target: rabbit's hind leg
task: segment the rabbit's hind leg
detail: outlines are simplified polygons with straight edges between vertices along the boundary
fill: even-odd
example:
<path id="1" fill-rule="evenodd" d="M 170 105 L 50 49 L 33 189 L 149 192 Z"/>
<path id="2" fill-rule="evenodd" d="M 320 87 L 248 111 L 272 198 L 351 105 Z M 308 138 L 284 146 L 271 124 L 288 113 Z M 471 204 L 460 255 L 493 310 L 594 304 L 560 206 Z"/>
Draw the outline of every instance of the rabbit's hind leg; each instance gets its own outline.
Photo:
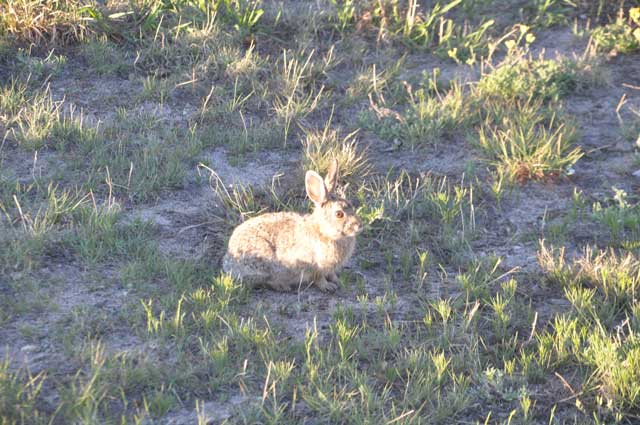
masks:
<path id="1" fill-rule="evenodd" d="M 239 279 L 242 283 L 253 288 L 269 286 L 270 277 L 268 274 L 258 273 L 254 273 L 251 271 L 244 271 L 247 273 L 242 275 Z"/>
<path id="2" fill-rule="evenodd" d="M 326 277 L 327 280 L 334 283 L 339 283 L 339 279 L 337 275 L 334 271 L 331 271 Z"/>
<path id="3" fill-rule="evenodd" d="M 325 292 L 334 292 L 337 288 L 337 284 L 333 282 L 327 280 L 326 277 L 321 275 L 322 276 L 320 276 L 314 280 L 314 284 L 322 291 Z"/>
<path id="4" fill-rule="evenodd" d="M 246 285 L 252 288 L 270 288 L 279 291 L 286 291 L 290 290 L 290 285 L 285 282 L 276 279 L 270 274 L 260 270 L 249 269 L 245 267 L 241 276 L 238 276 L 238 280 L 242 282 L 242 284 Z"/>

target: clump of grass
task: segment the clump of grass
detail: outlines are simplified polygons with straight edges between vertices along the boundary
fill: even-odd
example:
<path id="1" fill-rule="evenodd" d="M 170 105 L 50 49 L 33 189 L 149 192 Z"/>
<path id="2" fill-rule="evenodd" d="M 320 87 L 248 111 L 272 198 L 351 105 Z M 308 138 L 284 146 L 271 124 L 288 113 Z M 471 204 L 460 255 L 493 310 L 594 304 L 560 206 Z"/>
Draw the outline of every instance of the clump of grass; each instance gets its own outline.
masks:
<path id="1" fill-rule="evenodd" d="M 144 101 L 155 101 L 163 105 L 170 94 L 174 84 L 170 79 L 165 79 L 159 78 L 154 75 L 150 75 L 142 80 L 142 90 L 139 98 Z"/>
<path id="2" fill-rule="evenodd" d="M 444 3 L 437 2 L 429 9 L 424 11 L 420 10 L 420 4 L 415 0 L 410 0 L 405 3 L 393 2 L 380 2 L 378 7 L 373 8 L 372 19 L 378 26 L 378 35 L 391 33 L 403 43 L 415 48 L 423 48 L 432 47 L 437 55 L 450 58 L 459 63 L 465 62 L 471 64 L 488 51 L 488 31 L 494 24 L 493 20 L 484 21 L 476 27 L 466 21 L 463 25 L 448 17 L 456 8 L 462 4 L 462 0 L 456 0 Z"/>
<path id="3" fill-rule="evenodd" d="M 548 122 L 538 111 L 544 108 L 540 101 L 529 101 L 513 104 L 516 108 L 514 112 L 505 116 L 497 124 L 489 123 L 484 125 L 480 128 L 476 142 L 488 158 L 489 162 L 495 166 L 503 175 L 507 175 L 513 181 L 524 182 L 531 179 L 541 179 L 547 177 L 553 177 L 562 174 L 578 160 L 582 155 L 580 147 L 572 147 L 575 131 L 571 125 L 566 123 L 557 124 L 554 114 Z"/>
<path id="4" fill-rule="evenodd" d="M 596 402 L 619 416 L 623 416 L 622 412 L 632 412 L 640 406 L 640 367 L 640 352 L 637 347 L 637 334 L 633 333 L 627 338 L 622 339 L 611 335 L 607 335 L 597 331 L 588 339 L 588 347 L 584 352 L 586 362 L 593 370 L 594 376 L 589 380 L 599 386 Z"/>
<path id="5" fill-rule="evenodd" d="M 343 33 L 355 22 L 356 14 L 356 5 L 354 0 L 331 0 L 334 14 L 329 19 L 337 31 Z"/>
<path id="6" fill-rule="evenodd" d="M 123 51 L 118 49 L 115 43 L 111 42 L 105 35 L 91 40 L 81 45 L 81 53 L 86 59 L 94 71 L 100 75 L 117 75 L 126 72 L 130 67 L 126 59 L 126 55 Z"/>
<path id="7" fill-rule="evenodd" d="M 31 212 L 24 208 L 18 197 L 14 195 L 14 212 L 19 215 L 21 225 L 27 235 L 35 238 L 46 235 L 51 230 L 58 225 L 71 222 L 76 211 L 89 203 L 89 196 L 80 193 L 67 190 L 61 190 L 56 186 L 49 184 L 47 191 L 44 208 L 40 207 L 35 212 Z"/>
<path id="8" fill-rule="evenodd" d="M 196 134 L 190 130 L 184 133 L 169 127 L 153 113 L 141 112 L 132 112 L 126 109 L 118 109 L 117 120 L 103 127 L 99 137 L 83 140 L 75 145 L 70 154 L 72 166 L 87 176 L 87 186 L 92 189 L 103 182 L 107 174 L 116 195 L 124 193 L 132 200 L 141 201 L 151 199 L 156 196 L 160 190 L 181 185 L 185 174 L 183 163 L 191 158 L 197 151 Z M 84 161 L 88 152 L 91 152 L 89 164 Z"/>
<path id="9" fill-rule="evenodd" d="M 532 97 L 548 100 L 558 99 L 565 96 L 581 87 L 587 86 L 589 82 L 594 80 L 591 76 L 596 74 L 593 69 L 598 65 L 586 60 L 572 60 L 565 58 L 559 58 L 555 60 L 540 59 L 536 60 L 523 58 L 519 54 L 508 58 L 491 72 L 483 76 L 478 83 L 477 89 L 479 98 L 488 98 L 495 97 L 508 100 L 518 99 L 523 100 Z"/>
<path id="10" fill-rule="evenodd" d="M 280 89 L 273 102 L 273 106 L 276 116 L 282 123 L 284 127 L 285 138 L 284 143 L 286 144 L 291 125 L 299 121 L 307 116 L 316 109 L 322 97 L 324 86 L 316 89 L 312 85 L 310 80 L 311 62 L 313 55 L 313 51 L 300 59 L 293 57 L 291 52 L 284 51 L 280 67 L 282 88 Z"/>
<path id="11" fill-rule="evenodd" d="M 84 39 L 91 31 L 87 24 L 84 6 L 78 2 L 70 1 L 43 2 L 30 0 L 21 1 L 9 0 L 0 5 L 0 31 L 15 38 L 23 43 L 39 45 L 44 44 L 54 45 L 58 44 L 65 45 Z"/>
<path id="12" fill-rule="evenodd" d="M 249 35 L 255 29 L 265 11 L 261 6 L 261 0 L 218 0 L 215 4 L 215 9 L 221 14 L 222 18 L 230 22 L 239 33 L 241 37 Z"/>
<path id="13" fill-rule="evenodd" d="M 464 261 L 468 241 L 475 231 L 475 213 L 473 188 L 463 181 L 458 184 L 453 184 L 445 178 L 438 178 L 431 176 L 411 176 L 405 170 L 394 177 L 390 174 L 384 177 L 378 176 L 369 179 L 359 187 L 356 196 L 360 204 L 357 213 L 365 224 L 364 236 L 380 235 L 379 243 L 385 242 L 382 249 L 387 249 L 391 242 L 395 248 L 406 247 L 413 252 L 427 250 L 443 261 L 453 261 L 456 265 Z M 403 263 L 404 274 L 406 275 L 407 265 Z M 450 256 L 451 252 L 456 252 L 455 259 Z M 414 257 L 409 254 L 403 261 Z"/>
<path id="14" fill-rule="evenodd" d="M 568 3 L 561 0 L 533 0 L 525 5 L 523 11 L 528 21 L 535 26 L 550 27 L 568 23 L 572 13 L 577 4 L 573 3 Z"/>
<path id="15" fill-rule="evenodd" d="M 27 149 L 34 150 L 40 149 L 46 144 L 52 133 L 60 121 L 62 102 L 58 101 L 54 101 L 48 88 L 44 92 L 37 94 L 19 111 L 12 124 L 12 135 L 19 145 Z"/>
<path id="16" fill-rule="evenodd" d="M 227 125 L 203 130 L 199 136 L 204 146 L 222 146 L 227 149 L 232 163 L 241 163 L 246 154 L 252 152 L 256 152 L 281 145 L 283 138 L 283 131 L 281 126 L 275 123 L 260 121 L 255 123 L 252 119 L 248 122 L 241 120 L 245 117 L 239 114 L 241 122 L 239 126 L 232 122 L 227 122 Z"/>
<path id="17" fill-rule="evenodd" d="M 410 89 L 408 107 L 403 118 L 403 126 L 408 138 L 416 144 L 428 143 L 432 141 L 436 142 L 444 135 L 452 133 L 458 128 L 463 127 L 473 118 L 473 114 L 469 107 L 470 103 L 466 102 L 462 85 L 456 82 L 452 82 L 451 87 L 443 93 L 436 89 L 433 93 L 422 88 L 413 93 Z"/>
<path id="18" fill-rule="evenodd" d="M 148 224 L 141 222 L 135 222 L 130 225 L 122 225 L 118 222 L 119 214 L 117 204 L 102 207 L 92 206 L 78 210 L 78 217 L 74 226 L 74 231 L 66 238 L 66 244 L 85 261 L 92 264 L 126 255 L 135 258 L 139 251 L 146 249 L 145 244 L 150 239 L 151 228 Z"/>
<path id="19" fill-rule="evenodd" d="M 27 84 L 17 79 L 13 78 L 6 84 L 2 84 L 0 87 L 0 117 L 6 126 L 13 121 L 21 108 L 27 103 L 28 95 L 28 88 Z"/>
<path id="20" fill-rule="evenodd" d="M 41 56 L 34 54 L 30 51 L 23 49 L 19 49 L 13 58 L 14 59 L 11 64 L 13 68 L 13 75 L 29 76 L 24 80 L 32 85 L 36 82 L 43 81 L 48 78 L 55 77 L 61 72 L 65 65 L 67 60 L 66 56 L 61 54 L 57 54 L 55 49 L 51 49 L 46 56 Z"/>
<path id="21" fill-rule="evenodd" d="M 598 50 L 609 53 L 615 53 L 628 54 L 640 49 L 640 8 L 637 7 L 629 9 L 629 14 L 628 19 L 621 15 L 612 23 L 594 28 L 591 35 Z"/>
<path id="22" fill-rule="evenodd" d="M 436 53 L 442 57 L 446 52 L 446 55 L 457 63 L 464 63 L 472 65 L 478 62 L 480 58 L 485 57 L 489 50 L 489 39 L 488 34 L 495 21 L 493 20 L 487 20 L 475 28 L 465 23 L 462 27 L 454 25 L 453 21 L 448 21 L 445 32 L 441 35 Z"/>
<path id="23" fill-rule="evenodd" d="M 120 207 L 113 197 L 109 197 L 102 203 L 98 202 L 91 192 L 63 189 L 50 183 L 44 194 L 35 184 L 12 196 L 12 204 L 6 204 L 0 199 L 0 209 L 4 214 L 8 226 L 2 237 L 2 242 L 7 249 L 0 252 L 0 269 L 8 272 L 34 269 L 36 265 L 41 264 L 54 250 L 64 250 L 76 255 L 82 260 L 92 264 L 126 255 L 134 259 L 146 253 L 152 233 L 152 227 L 147 223 L 137 221 L 127 224 L 120 221 Z"/>
<path id="24" fill-rule="evenodd" d="M 557 250 L 551 249 L 542 244 L 537 258 L 542 267 L 549 275 L 552 281 L 566 287 L 573 285 L 594 287 L 606 300 L 619 305 L 626 305 L 628 309 L 635 301 L 636 294 L 640 289 L 640 264 L 633 254 L 629 253 L 618 255 L 614 250 L 596 251 L 589 247 L 585 248 L 583 256 L 575 261 L 570 266 L 566 261 L 563 249 Z"/>
<path id="25" fill-rule="evenodd" d="M 594 203 L 592 210 L 594 218 L 599 222 L 607 227 L 610 237 L 609 243 L 615 246 L 620 246 L 629 249 L 636 249 L 640 244 L 640 206 L 636 203 L 631 203 L 626 192 L 620 189 L 614 188 L 614 196 L 610 203 L 604 205 L 599 202 Z"/>
<path id="26" fill-rule="evenodd" d="M 262 119 L 254 115 L 252 108 L 257 104 L 255 91 L 244 92 L 240 86 L 240 79 L 236 77 L 231 96 L 225 96 L 224 90 L 220 94 L 213 88 L 203 103 L 200 120 L 205 124 L 198 132 L 198 140 L 201 147 L 214 146 L 224 146 L 232 156 L 231 159 L 239 162 L 246 153 L 255 152 L 267 148 L 271 148 L 281 145 L 283 137 L 283 129 L 281 125 L 273 120 Z M 210 99 L 214 96 L 218 99 Z"/>
<path id="27" fill-rule="evenodd" d="M 340 24 L 343 29 L 347 24 L 355 22 L 360 29 L 372 28 L 376 30 L 378 39 L 392 39 L 412 49 L 431 49 L 438 57 L 451 59 L 459 63 L 472 64 L 489 51 L 490 31 L 495 22 L 491 19 L 484 20 L 477 24 L 467 20 L 461 21 L 455 16 L 460 7 L 469 8 L 469 4 L 460 0 L 432 3 L 430 8 L 423 9 L 418 1 L 410 0 L 405 2 L 391 1 L 381 1 L 366 6 L 357 12 L 358 19 L 354 19 L 356 12 L 355 7 L 349 7 L 347 2 L 343 2 L 338 14 Z"/>
<path id="28" fill-rule="evenodd" d="M 619 324 L 621 320 L 638 310 L 637 300 L 640 278 L 640 264 L 633 254 L 618 255 L 614 250 L 598 251 L 586 247 L 582 257 L 570 264 L 565 259 L 563 249 L 555 251 L 542 245 L 538 257 L 543 270 L 548 274 L 550 281 L 564 287 L 566 298 L 571 302 L 573 311 L 556 318 L 554 328 L 540 336 L 538 342 L 538 352 L 541 358 L 546 358 L 547 367 L 553 363 L 564 364 L 570 362 L 584 369 L 584 395 L 594 406 L 618 417 L 623 417 L 640 406 L 640 389 L 636 364 L 640 359 L 637 348 L 637 330 L 630 326 L 628 319 Z"/>
<path id="29" fill-rule="evenodd" d="M 406 103 L 397 111 L 377 104 L 370 98 L 372 113 L 361 115 L 360 120 L 362 125 L 373 130 L 385 139 L 396 139 L 404 141 L 409 141 L 412 147 L 431 144 L 436 144 L 445 137 L 463 129 L 474 122 L 478 115 L 474 112 L 468 95 L 465 91 L 463 84 L 457 81 L 452 81 L 447 89 L 438 88 L 436 75 L 428 81 L 429 87 L 420 87 L 415 90 L 405 82 Z"/>
<path id="30" fill-rule="evenodd" d="M 38 150 L 48 146 L 63 151 L 69 143 L 88 142 L 97 137 L 97 129 L 85 127 L 83 113 L 77 114 L 73 105 L 64 111 L 64 100 L 54 100 L 49 87 L 34 93 L 29 92 L 25 85 L 14 81 L 10 85 L 4 88 L 4 92 L 0 94 L 0 110 L 2 114 L 0 118 L 9 132 L 9 137 L 22 147 L 29 150 Z"/>
<path id="31" fill-rule="evenodd" d="M 45 376 L 42 372 L 34 375 L 23 369 L 16 372 L 11 369 L 8 357 L 0 363 L 0 421 L 7 424 L 16 423 L 27 423 L 25 422 L 37 423 L 45 421 L 45 415 L 40 412 L 41 401 L 39 398 L 45 380 Z"/>
<path id="32" fill-rule="evenodd" d="M 356 138 L 357 130 L 341 138 L 340 129 L 331 129 L 331 117 L 322 130 L 315 130 L 305 129 L 302 144 L 304 149 L 303 170 L 314 170 L 324 175 L 327 171 L 331 162 L 336 159 L 340 172 L 341 180 L 352 182 L 363 179 L 371 171 L 371 166 L 368 161 L 366 148 L 361 149 Z"/>
<path id="33" fill-rule="evenodd" d="M 225 75 L 231 79 L 233 79 L 235 84 L 234 88 L 237 92 L 237 82 L 239 77 L 247 83 L 254 84 L 257 80 L 262 78 L 267 68 L 268 62 L 266 58 L 257 54 L 253 45 L 242 54 L 238 56 L 229 62 L 228 60 L 225 70 Z"/>
<path id="34" fill-rule="evenodd" d="M 87 176 L 86 188 L 94 189 L 105 180 L 103 176 L 107 175 L 119 193 L 123 189 L 131 199 L 144 200 L 154 196 L 163 188 L 178 186 L 182 184 L 185 171 L 182 164 L 196 154 L 202 146 L 193 128 L 181 133 L 169 128 L 153 114 L 133 113 L 121 108 L 117 113 L 117 120 L 103 128 L 85 125 L 83 113 L 77 113 L 73 106 L 64 109 L 64 101 L 54 101 L 48 88 L 32 95 L 22 89 L 20 85 L 13 85 L 0 102 L 5 104 L 0 118 L 9 130 L 9 138 L 23 148 L 30 150 L 52 148 L 58 151 L 69 161 L 69 165 Z M 88 153 L 91 160 L 87 161 Z"/>
<path id="35" fill-rule="evenodd" d="M 6 199 L 0 199 L 0 210 L 5 214 L 0 224 L 6 219 L 7 226 L 3 233 L 2 242 L 6 249 L 0 251 L 0 270 L 8 272 L 27 270 L 31 270 L 41 263 L 49 251 L 53 249 L 73 221 L 78 210 L 85 207 L 89 202 L 89 196 L 76 191 L 62 189 L 50 183 L 46 190 L 35 184 L 24 186 L 18 184 L 12 188 L 12 195 Z"/>
<path id="36" fill-rule="evenodd" d="M 628 309 L 636 299 L 640 289 L 640 262 L 630 253 L 619 256 L 613 251 L 594 253 L 591 249 L 586 249 L 583 258 L 575 262 L 578 269 L 576 276 L 579 282 L 594 287 L 603 294 L 604 300 Z"/>

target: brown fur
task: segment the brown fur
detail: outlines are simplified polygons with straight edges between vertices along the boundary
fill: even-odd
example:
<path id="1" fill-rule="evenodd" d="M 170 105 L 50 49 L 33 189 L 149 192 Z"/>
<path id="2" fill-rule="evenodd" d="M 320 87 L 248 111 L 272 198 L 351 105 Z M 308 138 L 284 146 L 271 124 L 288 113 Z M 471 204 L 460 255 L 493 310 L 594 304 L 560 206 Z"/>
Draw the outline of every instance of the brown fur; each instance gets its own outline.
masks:
<path id="1" fill-rule="evenodd" d="M 223 270 L 249 285 L 263 285 L 278 290 L 289 290 L 312 283 L 324 290 L 328 291 L 337 289 L 337 280 L 336 271 L 340 270 L 354 252 L 356 235 L 360 230 L 361 224 L 349 203 L 345 199 L 334 198 L 327 188 L 334 189 L 337 176 L 337 168 L 334 163 L 328 174 L 330 181 L 324 182 L 315 172 L 307 172 L 306 180 L 307 193 L 314 202 L 315 208 L 313 214 L 305 215 L 289 212 L 267 213 L 244 222 L 235 229 L 229 241 L 228 250 L 223 261 Z M 342 212 L 343 218 L 336 215 L 337 211 Z"/>

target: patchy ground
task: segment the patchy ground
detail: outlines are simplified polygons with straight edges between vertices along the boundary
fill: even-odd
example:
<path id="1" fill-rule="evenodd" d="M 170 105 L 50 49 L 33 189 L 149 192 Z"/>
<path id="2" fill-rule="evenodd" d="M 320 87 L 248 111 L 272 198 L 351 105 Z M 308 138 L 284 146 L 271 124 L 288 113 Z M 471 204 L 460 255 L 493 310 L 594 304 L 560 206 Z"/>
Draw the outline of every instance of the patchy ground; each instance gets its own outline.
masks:
<path id="1" fill-rule="evenodd" d="M 14 33 L 9 18 L 0 18 L 0 129 L 5 136 L 0 149 L 0 358 L 0 417 L 3 423 L 513 423 L 636 423 L 640 414 L 639 374 L 640 282 L 637 142 L 640 127 L 640 47 L 633 49 L 633 1 L 621 6 L 629 31 L 614 26 L 617 9 L 595 11 L 588 1 L 571 8 L 556 2 L 481 0 L 452 2 L 452 10 L 440 12 L 435 2 L 420 2 L 415 23 L 406 2 L 287 2 L 281 5 L 238 1 L 214 10 L 195 2 L 168 2 L 162 9 L 153 2 L 129 15 L 95 18 L 81 39 L 56 46 L 50 32 Z M 233 226 L 254 215 L 270 210 L 310 210 L 304 196 L 303 171 L 312 163 L 323 173 L 330 157 L 339 159 L 346 190 L 367 226 L 334 294 L 310 287 L 287 293 L 243 287 L 220 273 L 220 261 Z M 63 32 L 69 24 L 60 13 L 49 26 Z M 595 26 L 608 29 L 604 36 L 589 38 Z M 432 15 L 442 30 L 437 37 L 427 18 Z M 127 9 L 127 5 L 107 2 L 110 12 Z M 614 48 L 603 47 L 617 30 Z"/>

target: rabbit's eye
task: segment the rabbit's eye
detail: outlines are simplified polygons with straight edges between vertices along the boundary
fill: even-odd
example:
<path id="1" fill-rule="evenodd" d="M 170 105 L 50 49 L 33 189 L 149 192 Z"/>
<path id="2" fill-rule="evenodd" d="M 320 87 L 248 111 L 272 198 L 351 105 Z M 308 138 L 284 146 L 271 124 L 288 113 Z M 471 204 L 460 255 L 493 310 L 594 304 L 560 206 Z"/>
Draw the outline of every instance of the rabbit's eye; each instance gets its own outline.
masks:
<path id="1" fill-rule="evenodd" d="M 344 216 L 344 212 L 339 210 L 335 212 L 335 216 L 340 219 L 342 219 Z"/>

